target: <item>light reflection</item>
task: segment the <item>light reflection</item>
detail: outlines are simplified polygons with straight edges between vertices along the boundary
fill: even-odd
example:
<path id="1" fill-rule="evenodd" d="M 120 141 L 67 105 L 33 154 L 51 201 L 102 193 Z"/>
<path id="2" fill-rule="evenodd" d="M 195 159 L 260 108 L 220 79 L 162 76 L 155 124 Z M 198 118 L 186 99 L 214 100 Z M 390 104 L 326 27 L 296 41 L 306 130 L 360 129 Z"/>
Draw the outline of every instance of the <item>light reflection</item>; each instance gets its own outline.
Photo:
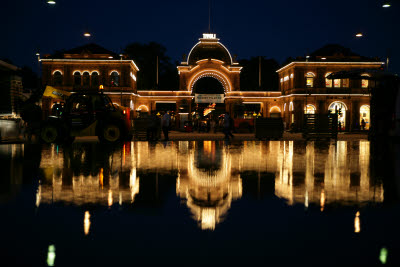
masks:
<path id="1" fill-rule="evenodd" d="M 47 258 L 47 265 L 50 266 L 54 266 L 56 256 L 56 252 L 55 245 L 49 245 L 48 249 Z"/>
<path id="2" fill-rule="evenodd" d="M 108 195 L 108 207 L 111 207 L 113 203 L 113 195 L 111 190 L 109 190 Z"/>
<path id="3" fill-rule="evenodd" d="M 357 210 L 356 215 L 354 221 L 354 232 L 356 233 L 360 233 L 361 229 L 360 222 L 360 212 L 358 211 Z"/>
<path id="4" fill-rule="evenodd" d="M 84 215 L 84 234 L 87 235 L 89 234 L 90 227 L 91 223 L 90 219 L 90 215 L 89 211 L 86 211 Z"/>
<path id="5" fill-rule="evenodd" d="M 136 168 L 132 168 L 130 176 L 129 186 L 130 188 L 131 203 L 135 202 L 134 201 L 135 196 L 139 193 L 139 179 L 136 175 Z"/>
<path id="6" fill-rule="evenodd" d="M 320 203 L 320 208 L 321 212 L 324 210 L 325 206 L 325 193 L 324 189 L 321 190 Z"/>
<path id="7" fill-rule="evenodd" d="M 104 182 L 103 168 L 101 168 L 99 174 L 99 181 L 100 187 L 102 190 L 104 185 L 103 180 Z"/>
<path id="8" fill-rule="evenodd" d="M 388 255 L 388 251 L 384 246 L 380 251 L 379 259 L 382 264 L 386 264 Z"/>
<path id="9" fill-rule="evenodd" d="M 36 192 L 36 199 L 35 206 L 38 207 L 39 207 L 41 199 L 41 186 L 42 188 L 40 181 L 38 187 L 38 188 Z"/>
<path id="10" fill-rule="evenodd" d="M 222 142 L 196 142 L 180 141 L 165 147 L 160 143 L 152 146 L 145 142 L 132 142 L 129 147 L 123 146 L 107 151 L 95 145 L 73 148 L 68 154 L 61 146 L 58 154 L 51 149 L 43 151 L 41 165 L 46 183 L 40 184 L 36 197 L 36 203 L 51 203 L 59 201 L 78 205 L 97 204 L 111 207 L 114 202 L 118 201 L 120 206 L 125 202 L 133 205 L 138 195 L 143 194 L 156 195 L 156 190 L 162 191 L 164 186 L 168 188 L 167 180 L 163 180 L 164 175 L 175 177 L 172 184 L 177 194 L 188 207 L 193 217 L 197 221 L 200 228 L 212 230 L 227 217 L 232 202 L 241 198 L 243 194 L 254 194 L 258 198 L 262 198 L 265 190 L 265 179 L 273 179 L 272 193 L 290 205 L 301 204 L 307 209 L 314 206 L 323 211 L 331 204 L 336 203 L 361 206 L 369 202 L 383 202 L 383 185 L 378 183 L 372 184 L 369 171 L 369 158 L 370 154 L 368 141 L 348 142 L 341 141 L 323 144 L 319 144 L 315 142 L 297 143 L 293 141 L 245 142 L 237 146 L 227 146 Z M 139 189 L 141 178 L 144 184 L 151 184 L 145 189 Z M 246 191 L 249 187 L 245 183 L 257 188 L 254 192 Z M 90 157 L 101 157 L 100 160 Z M 250 178 L 253 174 L 254 183 Z"/>

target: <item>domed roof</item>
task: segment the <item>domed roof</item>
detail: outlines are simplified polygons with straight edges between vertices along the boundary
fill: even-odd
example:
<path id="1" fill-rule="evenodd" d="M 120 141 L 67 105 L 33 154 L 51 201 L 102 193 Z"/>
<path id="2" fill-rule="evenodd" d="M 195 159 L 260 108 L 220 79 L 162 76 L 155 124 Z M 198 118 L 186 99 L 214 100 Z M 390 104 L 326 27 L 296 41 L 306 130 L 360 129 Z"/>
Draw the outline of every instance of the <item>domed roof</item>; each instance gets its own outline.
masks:
<path id="1" fill-rule="evenodd" d="M 220 43 L 215 34 L 203 34 L 203 38 L 200 38 L 198 43 L 193 47 L 188 56 L 188 61 L 187 61 L 189 65 L 195 65 L 197 61 L 204 59 L 215 59 L 223 61 L 226 64 L 233 65 L 232 58 L 228 50 L 224 45 Z"/>

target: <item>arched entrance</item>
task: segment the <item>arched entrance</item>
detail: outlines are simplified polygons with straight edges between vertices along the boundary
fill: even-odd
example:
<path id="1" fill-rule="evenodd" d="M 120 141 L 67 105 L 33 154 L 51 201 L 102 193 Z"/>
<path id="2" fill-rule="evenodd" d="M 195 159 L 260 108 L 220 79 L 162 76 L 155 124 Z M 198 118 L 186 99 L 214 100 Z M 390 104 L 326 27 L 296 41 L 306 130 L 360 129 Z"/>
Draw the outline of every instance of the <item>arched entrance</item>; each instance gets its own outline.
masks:
<path id="1" fill-rule="evenodd" d="M 362 121 L 364 120 L 364 124 L 365 126 L 363 130 L 369 130 L 370 126 L 370 108 L 368 105 L 364 105 L 360 107 L 360 126 L 362 130 L 362 125 L 363 125 Z"/>
<path id="2" fill-rule="evenodd" d="M 314 105 L 310 104 L 308 104 L 307 106 L 306 104 L 305 111 L 304 109 L 305 114 L 314 114 L 316 113 L 316 109 Z"/>
<path id="3" fill-rule="evenodd" d="M 203 75 L 194 81 L 194 83 L 192 86 L 192 93 L 194 96 L 192 104 L 192 117 L 197 124 L 200 130 L 209 131 L 210 125 L 212 120 L 216 121 L 225 111 L 224 96 L 225 89 L 224 82 L 211 75 Z"/>
<path id="4" fill-rule="evenodd" d="M 240 73 L 242 69 L 231 55 L 227 48 L 219 41 L 215 34 L 203 34 L 203 38 L 200 38 L 198 43 L 192 48 L 188 55 L 178 68 L 180 79 L 180 91 L 187 91 L 192 94 L 193 99 L 189 114 L 193 115 L 190 119 L 194 120 L 197 117 L 211 116 L 215 118 L 226 110 L 232 113 L 237 99 L 227 96 L 230 92 L 240 90 Z"/>
<path id="5" fill-rule="evenodd" d="M 337 101 L 332 103 L 331 103 L 328 109 L 330 112 L 331 113 L 338 113 L 338 124 L 339 130 L 341 130 L 345 129 L 346 125 L 346 112 L 347 108 L 345 104 L 342 102 Z"/>

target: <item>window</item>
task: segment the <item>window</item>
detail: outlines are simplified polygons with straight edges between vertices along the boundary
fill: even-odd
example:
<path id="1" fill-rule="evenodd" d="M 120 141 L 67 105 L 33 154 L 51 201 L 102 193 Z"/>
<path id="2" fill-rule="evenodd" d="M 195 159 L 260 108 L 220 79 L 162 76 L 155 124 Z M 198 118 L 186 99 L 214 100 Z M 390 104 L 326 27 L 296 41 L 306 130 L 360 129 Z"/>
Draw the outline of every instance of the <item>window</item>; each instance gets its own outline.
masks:
<path id="1" fill-rule="evenodd" d="M 367 105 L 362 105 L 360 109 L 360 124 L 361 130 L 368 130 L 370 127 L 370 107 Z"/>
<path id="2" fill-rule="evenodd" d="M 79 73 L 78 71 L 74 73 L 74 85 L 76 86 L 80 86 L 81 84 L 81 76 L 80 71 Z"/>
<path id="3" fill-rule="evenodd" d="M 332 73 L 327 73 L 325 76 L 326 89 L 327 88 L 331 88 L 332 86 L 332 79 L 327 79 L 326 77 L 330 74 Z"/>
<path id="4" fill-rule="evenodd" d="M 361 87 L 364 88 L 368 88 L 369 84 L 369 80 L 365 79 L 362 79 L 361 82 Z M 367 77 L 369 76 L 366 74 L 361 75 Z"/>
<path id="5" fill-rule="evenodd" d="M 90 86 L 90 77 L 89 72 L 84 72 L 83 75 L 83 80 L 82 78 L 83 82 L 83 86 L 88 87 Z"/>
<path id="6" fill-rule="evenodd" d="M 110 85 L 114 87 L 115 86 L 119 86 L 119 74 L 115 71 L 113 71 L 110 76 Z"/>
<path id="7" fill-rule="evenodd" d="M 346 119 L 346 112 L 347 108 L 345 104 L 343 102 L 339 102 L 337 101 L 332 103 L 331 103 L 328 109 L 330 113 L 337 113 L 338 115 L 338 129 L 341 130 L 345 129 Z"/>
<path id="8" fill-rule="evenodd" d="M 349 79 L 342 79 L 342 87 L 347 88 L 349 88 Z"/>
<path id="9" fill-rule="evenodd" d="M 316 109 L 313 105 L 309 104 L 305 107 L 305 114 L 315 114 Z"/>
<path id="10" fill-rule="evenodd" d="M 91 83 L 92 87 L 93 87 L 97 88 L 99 85 L 99 74 L 97 72 L 93 72 L 91 76 Z"/>
<path id="11" fill-rule="evenodd" d="M 335 89 L 336 88 L 340 88 L 340 81 L 342 80 L 338 79 L 335 79 L 333 80 L 334 84 Z"/>
<path id="12" fill-rule="evenodd" d="M 315 75 L 312 73 L 310 72 L 306 74 L 306 86 L 309 87 L 314 87 L 314 84 L 313 83 Z"/>
<path id="13" fill-rule="evenodd" d="M 55 71 L 53 75 L 54 86 L 62 86 L 62 75 L 60 71 Z"/>

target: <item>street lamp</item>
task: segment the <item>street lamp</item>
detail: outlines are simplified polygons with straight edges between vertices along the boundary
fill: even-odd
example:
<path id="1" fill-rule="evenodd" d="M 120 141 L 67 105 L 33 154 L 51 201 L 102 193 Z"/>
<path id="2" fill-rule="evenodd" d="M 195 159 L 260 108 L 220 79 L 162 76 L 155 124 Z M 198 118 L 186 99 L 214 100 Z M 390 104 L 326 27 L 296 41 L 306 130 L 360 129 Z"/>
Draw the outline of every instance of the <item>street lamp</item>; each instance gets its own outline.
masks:
<path id="1" fill-rule="evenodd" d="M 363 35 L 360 31 L 359 34 L 358 32 L 355 36 L 359 38 L 364 36 Z"/>
<path id="2" fill-rule="evenodd" d="M 382 5 L 382 7 L 387 8 L 391 6 L 391 5 L 390 1 L 384 1 Z"/>
<path id="3" fill-rule="evenodd" d="M 86 37 L 91 37 L 91 34 L 90 33 L 86 31 L 86 33 L 85 31 L 83 35 Z"/>
<path id="4" fill-rule="evenodd" d="M 56 1 L 50 0 L 46 2 L 50 5 L 55 5 L 56 3 Z"/>

